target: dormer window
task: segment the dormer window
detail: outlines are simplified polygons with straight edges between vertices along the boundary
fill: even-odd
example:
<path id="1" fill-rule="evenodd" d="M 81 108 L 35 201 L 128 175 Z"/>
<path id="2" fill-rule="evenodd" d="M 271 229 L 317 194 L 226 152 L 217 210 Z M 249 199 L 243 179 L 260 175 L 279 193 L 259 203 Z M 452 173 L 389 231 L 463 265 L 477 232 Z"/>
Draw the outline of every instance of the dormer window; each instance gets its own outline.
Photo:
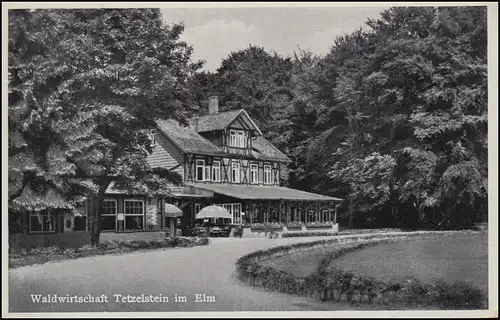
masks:
<path id="1" fill-rule="evenodd" d="M 245 131 L 241 130 L 230 130 L 230 133 L 229 146 L 234 147 L 241 148 L 245 148 L 246 146 L 246 140 Z"/>
<path id="2" fill-rule="evenodd" d="M 149 138 L 151 141 L 151 145 L 154 146 L 157 144 L 156 141 L 156 129 L 153 129 L 149 130 L 148 134 Z"/>

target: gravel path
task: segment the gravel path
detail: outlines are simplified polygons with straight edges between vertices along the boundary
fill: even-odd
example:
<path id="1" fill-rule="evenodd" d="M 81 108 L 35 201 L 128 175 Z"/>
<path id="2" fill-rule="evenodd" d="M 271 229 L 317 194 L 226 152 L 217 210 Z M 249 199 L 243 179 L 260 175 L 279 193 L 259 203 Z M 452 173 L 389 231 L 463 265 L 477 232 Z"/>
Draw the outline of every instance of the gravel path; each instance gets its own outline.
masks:
<path id="1" fill-rule="evenodd" d="M 265 291 L 247 286 L 234 279 L 236 260 L 246 254 L 257 250 L 287 244 L 320 240 L 324 237 L 308 238 L 263 239 L 255 238 L 226 238 L 212 239 L 208 246 L 172 249 L 116 255 L 92 257 L 18 268 L 9 270 L 9 312 L 39 312 L 142 311 L 296 311 L 313 310 L 320 311 L 354 309 L 350 305 L 321 303 L 307 298 Z M 96 296 L 107 295 L 108 303 L 79 303 L 75 302 L 51 303 L 41 303 L 33 302 L 32 294 L 67 296 Z M 137 296 L 141 294 L 168 297 L 169 302 L 116 302 L 115 294 Z M 206 302 L 195 302 L 195 294 L 205 295 Z M 175 296 L 187 296 L 187 302 L 175 302 Z"/>

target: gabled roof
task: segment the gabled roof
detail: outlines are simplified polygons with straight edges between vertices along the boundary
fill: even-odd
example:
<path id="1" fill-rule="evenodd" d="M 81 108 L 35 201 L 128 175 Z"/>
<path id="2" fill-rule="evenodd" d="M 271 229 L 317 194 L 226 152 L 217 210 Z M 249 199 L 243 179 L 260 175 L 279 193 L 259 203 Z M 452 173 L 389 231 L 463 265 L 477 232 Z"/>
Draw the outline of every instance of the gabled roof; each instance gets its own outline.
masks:
<path id="1" fill-rule="evenodd" d="M 209 140 L 198 133 L 192 125 L 184 127 L 180 125 L 177 121 L 171 119 L 157 121 L 157 127 L 162 134 L 167 138 L 183 153 L 191 153 L 216 156 L 231 156 L 225 152 Z M 262 136 L 257 136 L 252 139 L 252 149 L 251 154 L 253 158 L 261 160 L 266 160 L 288 162 L 292 161 L 284 154 Z M 230 124 L 243 110 L 236 112 L 226 112 L 224 116 L 225 120 L 229 119 L 228 114 L 233 114 L 233 119 L 228 120 Z M 216 125 L 221 125 L 218 121 Z M 210 116 L 211 118 L 216 115 Z"/>
<path id="2" fill-rule="evenodd" d="M 200 116 L 195 118 L 191 121 L 190 126 L 194 128 L 198 132 L 206 132 L 211 131 L 222 130 L 226 128 L 237 118 L 242 114 L 261 136 L 263 134 L 260 130 L 250 117 L 245 110 L 241 109 L 237 110 L 215 113 L 217 114 L 211 114 Z"/>
<path id="3" fill-rule="evenodd" d="M 252 140 L 252 154 L 255 158 L 265 160 L 273 160 L 291 162 L 291 159 L 278 149 L 271 143 L 262 136 L 258 136 Z"/>
<path id="4" fill-rule="evenodd" d="M 213 155 L 224 154 L 218 147 L 211 142 L 200 135 L 190 127 L 182 127 L 177 121 L 169 119 L 171 120 L 161 120 L 157 121 L 157 126 L 161 133 L 163 133 L 181 152 L 188 153 L 196 153 Z"/>
<path id="5" fill-rule="evenodd" d="M 240 199 L 265 200 L 280 200 L 313 201 L 342 201 L 342 199 L 303 191 L 284 187 L 248 185 L 230 185 L 208 184 L 186 184 L 203 190 L 208 190 L 220 194 Z"/>

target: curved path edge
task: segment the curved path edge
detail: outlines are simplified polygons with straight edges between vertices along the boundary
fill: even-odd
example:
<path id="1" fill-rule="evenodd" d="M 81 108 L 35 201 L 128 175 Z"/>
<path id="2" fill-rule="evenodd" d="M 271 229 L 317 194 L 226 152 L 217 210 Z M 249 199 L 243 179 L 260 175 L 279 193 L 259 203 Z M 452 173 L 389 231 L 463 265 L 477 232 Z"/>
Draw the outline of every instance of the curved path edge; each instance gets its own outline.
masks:
<path id="1" fill-rule="evenodd" d="M 317 310 L 317 311 L 359 309 L 345 305 L 338 305 L 323 303 L 302 297 L 264 291 L 248 287 L 233 278 L 237 260 L 246 254 L 278 246 L 336 238 L 381 236 L 427 234 L 431 232 L 393 232 L 356 235 L 340 235 L 324 237 L 267 239 L 253 238 L 216 238 L 207 246 L 139 252 L 113 256 L 98 256 L 17 268 L 9 271 L 9 312 L 82 312 L 153 311 L 294 311 Z M 82 303 L 78 302 L 64 302 L 48 303 L 34 302 L 32 295 L 66 297 L 92 297 L 107 296 L 107 302 Z M 144 302 L 144 296 L 163 297 L 163 302 Z M 143 297 L 142 302 L 125 298 L 129 297 Z M 182 300 L 174 301 L 176 297 L 186 297 L 186 301 Z M 451 234 L 456 232 L 432 232 L 438 234 Z"/>

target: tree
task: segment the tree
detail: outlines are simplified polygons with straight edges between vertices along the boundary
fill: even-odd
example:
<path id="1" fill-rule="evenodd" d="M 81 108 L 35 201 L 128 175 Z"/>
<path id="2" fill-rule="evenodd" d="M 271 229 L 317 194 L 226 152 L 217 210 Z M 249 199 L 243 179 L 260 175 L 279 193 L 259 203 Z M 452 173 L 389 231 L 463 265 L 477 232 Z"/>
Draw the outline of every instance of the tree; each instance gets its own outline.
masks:
<path id="1" fill-rule="evenodd" d="M 367 22 L 373 29 L 368 36 L 373 45 L 365 48 L 362 54 L 364 62 L 357 60 L 357 55 L 349 55 L 351 68 L 339 78 L 336 88 L 340 101 L 347 101 L 349 108 L 359 108 L 350 115 L 356 114 L 357 119 L 367 119 L 355 132 L 359 138 L 355 153 L 349 152 L 349 161 L 356 163 L 356 152 L 361 158 L 374 151 L 389 155 L 396 159 L 398 168 L 394 173 L 394 179 L 387 180 L 391 195 L 392 211 L 399 208 L 399 215 L 406 214 L 418 216 L 417 221 L 422 221 L 430 206 L 445 214 L 437 214 L 432 224 L 439 227 L 444 223 L 451 223 L 453 212 L 456 220 L 464 220 L 457 216 L 456 203 L 467 204 L 474 210 L 474 200 L 485 198 L 486 164 L 485 158 L 487 154 L 486 143 L 486 52 L 484 42 L 485 8 L 406 8 L 400 7 L 381 12 L 381 20 Z M 345 145 L 352 145 L 352 139 L 345 139 Z M 473 175 L 466 175 L 466 167 Z M 363 169 L 358 167 L 355 172 Z"/>
<path id="2" fill-rule="evenodd" d="M 12 203 L 26 210 L 34 209 L 25 202 L 27 191 L 48 195 L 47 189 L 59 196 L 58 200 L 67 208 L 74 207 L 75 201 L 94 192 L 100 205 L 106 190 L 113 181 L 118 188 L 126 188 L 131 192 L 146 191 L 144 184 L 158 187 L 160 175 L 170 179 L 176 178 L 172 173 L 150 169 L 144 159 L 151 150 L 150 142 L 144 129 L 153 125 L 155 120 L 161 118 L 174 118 L 184 122 L 191 111 L 189 80 L 202 63 L 190 63 L 192 48 L 178 39 L 183 30 L 183 25 L 164 26 L 159 9 L 100 10 L 38 10 L 13 12 L 9 17 L 10 84 L 9 109 L 10 123 L 9 136 L 12 146 L 9 157 L 21 157 L 26 154 L 31 161 L 18 161 L 20 167 L 11 169 L 22 173 L 12 185 L 20 186 L 11 194 Z M 92 242 L 98 243 L 100 212 L 98 208 L 92 217 Z M 33 190 L 33 170 L 35 175 L 43 177 L 35 182 L 41 189 Z M 45 208 L 50 208 L 52 201 L 45 201 Z M 45 173 L 54 171 L 55 179 Z M 70 182 L 82 187 L 78 191 Z M 157 189 L 148 192 L 162 192 Z"/>
<path id="3" fill-rule="evenodd" d="M 287 85 L 289 80 L 292 64 L 289 58 L 283 58 L 276 53 L 272 54 L 266 52 L 263 48 L 250 45 L 248 48 L 229 53 L 228 57 L 222 60 L 221 67 L 214 73 L 198 74 L 196 84 L 200 86 L 196 89 L 200 105 L 207 105 L 206 98 L 211 95 L 218 95 L 222 111 L 242 109 L 246 110 L 262 131 L 266 137 L 272 141 L 279 136 L 276 131 L 279 121 L 286 121 L 285 110 L 289 103 L 291 94 Z"/>

